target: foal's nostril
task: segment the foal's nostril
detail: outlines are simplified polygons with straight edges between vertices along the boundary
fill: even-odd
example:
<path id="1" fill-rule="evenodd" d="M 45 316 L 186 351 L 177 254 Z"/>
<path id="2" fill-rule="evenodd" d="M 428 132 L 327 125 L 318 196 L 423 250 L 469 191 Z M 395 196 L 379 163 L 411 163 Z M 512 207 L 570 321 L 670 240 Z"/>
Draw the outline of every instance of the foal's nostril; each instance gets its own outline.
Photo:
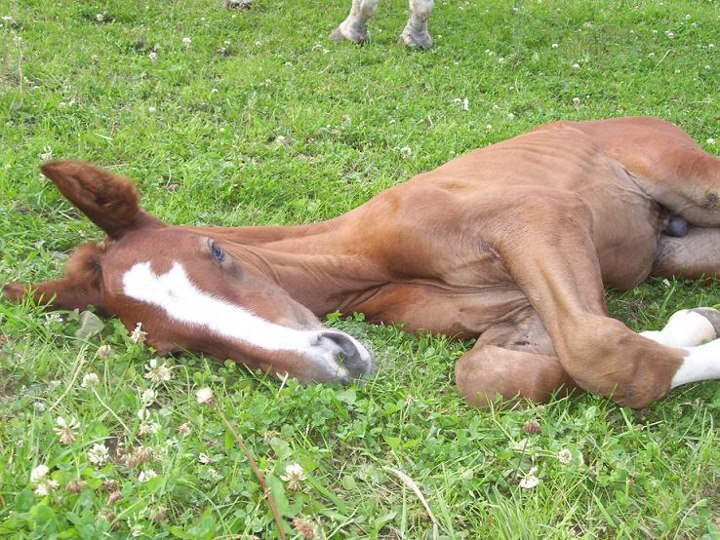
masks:
<path id="1" fill-rule="evenodd" d="M 368 350 L 353 338 L 348 335 L 338 331 L 326 331 L 321 333 L 318 337 L 330 340 L 336 344 L 339 348 L 344 360 L 342 364 L 348 371 L 352 377 L 357 378 L 373 372 L 374 368 L 374 359 Z"/>

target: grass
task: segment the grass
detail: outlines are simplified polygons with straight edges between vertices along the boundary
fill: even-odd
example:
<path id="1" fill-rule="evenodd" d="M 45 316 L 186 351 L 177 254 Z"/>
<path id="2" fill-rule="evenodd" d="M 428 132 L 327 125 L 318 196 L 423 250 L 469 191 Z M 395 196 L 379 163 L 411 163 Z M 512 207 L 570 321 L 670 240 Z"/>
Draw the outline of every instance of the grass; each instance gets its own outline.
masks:
<path id="1" fill-rule="evenodd" d="M 84 159 L 136 178 L 148 210 L 174 223 L 253 224 L 310 222 L 345 212 L 384 188 L 442 163 L 454 155 L 516 135 L 546 121 L 649 113 L 678 123 L 710 151 L 718 153 L 718 26 L 720 6 L 715 0 L 657 1 L 438 1 L 431 25 L 436 46 L 427 53 L 410 53 L 394 45 L 405 20 L 406 3 L 386 1 L 371 28 L 373 42 L 364 47 L 329 42 L 326 35 L 346 14 L 349 0 L 259 0 L 251 13 L 225 12 L 219 0 L 179 0 L 168 2 L 0 0 L 0 55 L 0 281 L 35 282 L 58 275 L 69 251 L 78 243 L 102 236 L 39 175 L 37 165 L 47 157 Z M 0 536 L 10 538 L 272 538 L 278 533 L 246 460 L 214 411 L 195 402 L 196 390 L 210 385 L 222 409 L 255 454 L 283 513 L 289 537 L 300 537 L 303 519 L 317 538 L 432 538 L 435 527 L 439 538 L 720 538 L 720 438 L 715 429 L 720 407 L 717 383 L 689 385 L 646 410 L 632 411 L 591 395 L 523 409 L 484 412 L 468 409 L 454 389 L 453 363 L 471 345 L 436 336 L 408 336 L 398 328 L 368 326 L 358 317 L 328 321 L 370 344 L 380 360 L 378 376 L 347 388 L 280 384 L 236 365 L 195 356 L 169 361 L 170 381 L 146 379 L 153 352 L 132 342 L 116 319 L 93 328 L 71 313 L 58 320 L 36 306 L 0 304 Z M 653 280 L 628 293 L 607 292 L 611 312 L 636 329 L 659 328 L 676 309 L 720 303 L 717 281 L 693 283 Z M 30 471 L 44 463 L 57 487 L 45 496 L 33 493 Z M 57 416 L 78 421 L 77 439 L 63 445 L 54 430 Z M 301 463 L 307 478 L 296 492 L 282 478 L 289 464 Z M 97 465 L 87 455 L 97 443 L 109 448 L 109 460 Z M 540 484 L 529 490 L 518 486 L 534 467 Z M 81 385 L 90 372 L 98 374 L 98 386 Z M 417 492 L 427 500 L 432 520 Z"/>

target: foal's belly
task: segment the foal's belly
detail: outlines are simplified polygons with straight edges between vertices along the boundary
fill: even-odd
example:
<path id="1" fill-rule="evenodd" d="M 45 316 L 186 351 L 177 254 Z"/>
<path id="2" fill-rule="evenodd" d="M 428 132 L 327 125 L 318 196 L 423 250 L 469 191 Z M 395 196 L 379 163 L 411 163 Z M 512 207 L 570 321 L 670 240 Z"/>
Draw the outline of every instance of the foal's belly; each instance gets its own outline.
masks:
<path id="1" fill-rule="evenodd" d="M 662 222 L 655 208 L 637 208 L 638 205 L 616 204 L 615 211 L 605 214 L 606 218 L 595 217 L 593 240 L 601 270 L 604 284 L 623 290 L 631 288 L 643 281 L 649 276 L 655 259 Z"/>
<path id="2" fill-rule="evenodd" d="M 375 323 L 400 324 L 409 332 L 424 331 L 462 338 L 474 337 L 482 333 L 490 326 L 519 317 L 531 307 L 527 299 L 520 289 L 513 285 L 478 287 L 464 289 L 450 288 L 430 283 L 391 283 L 365 292 L 351 303 L 341 306 L 340 311 L 344 313 L 360 312 L 365 314 L 368 320 Z"/>

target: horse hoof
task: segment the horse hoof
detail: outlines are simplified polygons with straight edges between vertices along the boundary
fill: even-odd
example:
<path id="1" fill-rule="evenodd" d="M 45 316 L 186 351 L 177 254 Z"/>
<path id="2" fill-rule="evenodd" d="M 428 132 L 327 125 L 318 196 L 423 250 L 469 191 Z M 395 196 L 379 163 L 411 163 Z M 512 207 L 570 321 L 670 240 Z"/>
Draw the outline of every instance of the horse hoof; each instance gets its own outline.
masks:
<path id="1" fill-rule="evenodd" d="M 360 45 L 367 43 L 369 40 L 369 33 L 365 30 L 357 30 L 344 28 L 342 24 L 330 33 L 329 38 L 335 42 L 340 42 L 345 40 L 353 42 Z"/>
<path id="2" fill-rule="evenodd" d="M 418 33 L 414 33 L 410 30 L 407 27 L 402 33 L 398 41 L 400 44 L 412 49 L 416 49 L 427 50 L 431 48 L 433 43 L 430 33 L 426 31 Z"/>

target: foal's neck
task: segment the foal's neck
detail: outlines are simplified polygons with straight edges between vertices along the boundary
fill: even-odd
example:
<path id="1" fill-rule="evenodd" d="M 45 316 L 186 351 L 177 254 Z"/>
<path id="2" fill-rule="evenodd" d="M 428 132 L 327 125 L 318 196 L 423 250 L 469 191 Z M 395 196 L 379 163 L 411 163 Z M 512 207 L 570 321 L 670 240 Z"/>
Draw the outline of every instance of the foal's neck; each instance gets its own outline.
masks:
<path id="1" fill-rule="evenodd" d="M 380 266 L 358 248 L 357 240 L 350 244 L 345 238 L 342 218 L 333 220 L 306 225 L 288 226 L 202 227 L 192 227 L 193 232 L 211 237 L 222 244 L 229 255 L 250 271 L 272 281 L 285 290 L 295 299 L 317 314 L 322 315 L 339 309 L 347 295 L 375 287 L 388 281 Z"/>

